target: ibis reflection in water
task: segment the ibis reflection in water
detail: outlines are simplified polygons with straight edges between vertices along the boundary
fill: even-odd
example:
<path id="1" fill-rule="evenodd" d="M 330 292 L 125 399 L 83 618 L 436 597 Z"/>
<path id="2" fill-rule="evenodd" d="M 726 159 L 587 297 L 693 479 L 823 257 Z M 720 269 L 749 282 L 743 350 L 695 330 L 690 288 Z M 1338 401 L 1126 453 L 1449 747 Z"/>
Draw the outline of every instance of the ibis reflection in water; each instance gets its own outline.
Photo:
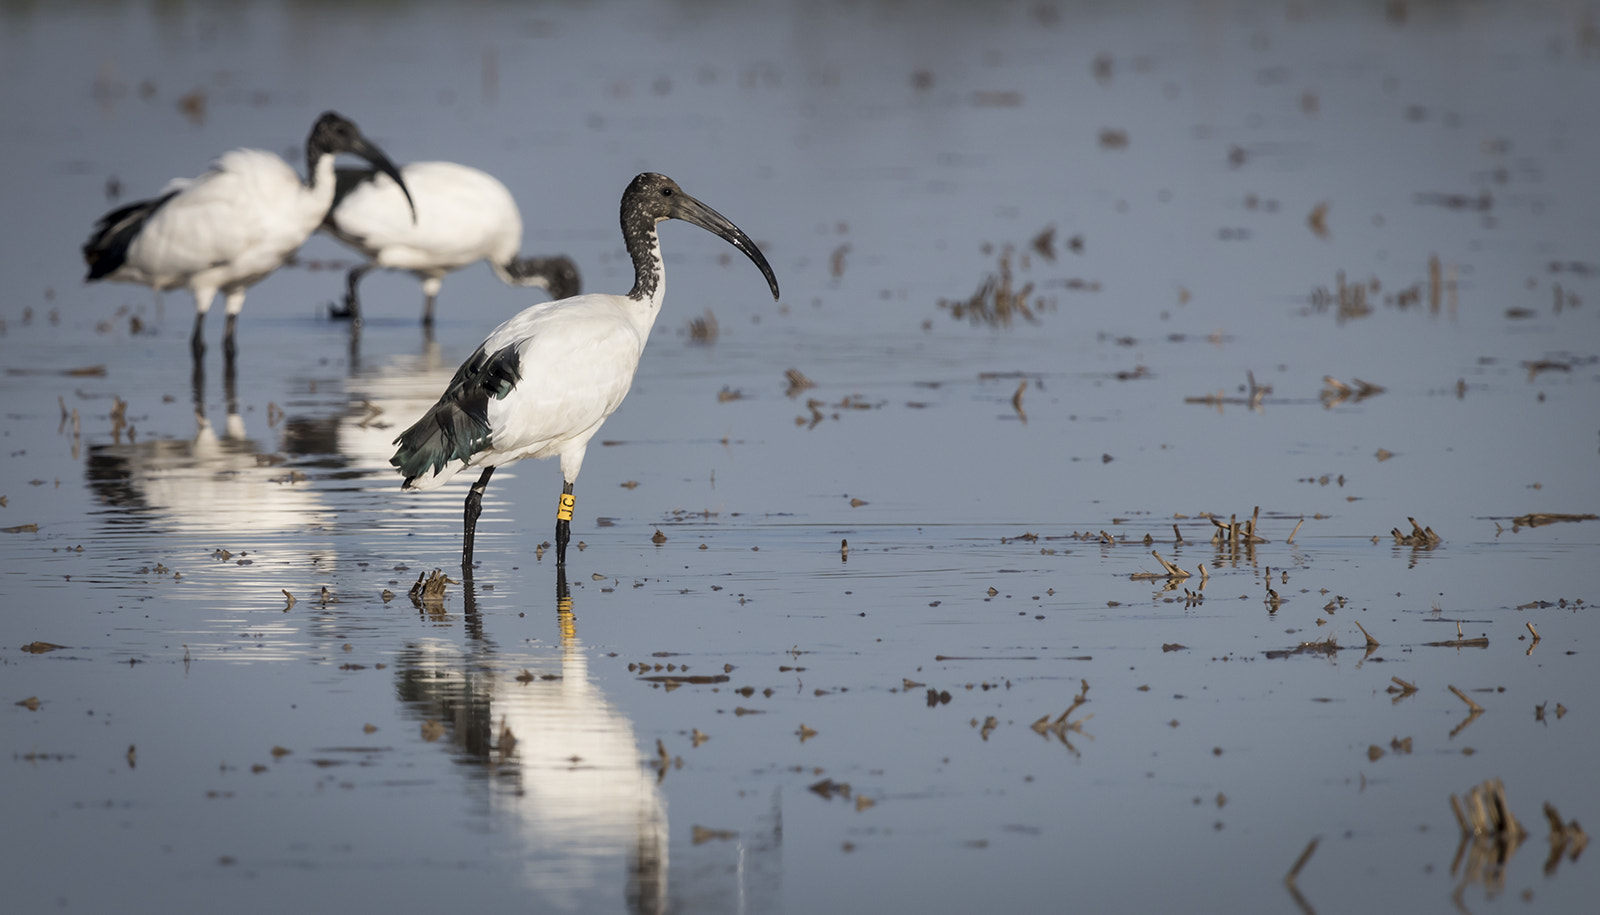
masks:
<path id="1" fill-rule="evenodd" d="M 257 149 L 239 149 L 223 154 L 209 171 L 194 179 L 173 179 L 159 196 L 117 208 L 102 217 L 81 249 L 89 269 L 86 279 L 119 281 L 146 285 L 159 292 L 185 287 L 194 295 L 196 314 L 190 347 L 197 362 L 204 353 L 203 323 L 218 290 L 225 295 L 226 322 L 223 351 L 230 362 L 235 355 L 235 326 L 248 289 L 282 265 L 320 226 L 333 204 L 335 190 L 334 157 L 343 152 L 361 157 L 396 181 L 409 203 L 410 197 L 398 170 L 379 148 L 366 139 L 352 122 L 331 111 L 317 119 L 306 141 L 308 178 L 305 182 L 277 155 Z"/>
<path id="2" fill-rule="evenodd" d="M 445 275 L 484 259 L 506 285 L 542 287 L 555 299 L 565 299 L 581 292 L 577 267 L 568 256 L 520 257 L 523 227 L 520 211 L 508 189 L 492 176 L 474 168 L 450 162 L 420 162 L 404 165 L 399 175 L 416 204 L 413 220 L 400 183 L 379 169 L 338 169 L 334 204 L 321 228 L 361 253 L 367 261 L 349 270 L 344 309 L 334 315 L 361 321 L 358 285 L 364 275 L 375 268 L 409 271 L 422 282 L 425 299 L 422 319 L 425 326 L 433 324 L 435 303 Z"/>
<path id="3" fill-rule="evenodd" d="M 623 237 L 634 268 L 636 282 L 628 295 L 590 294 L 532 306 L 497 327 L 458 370 L 439 401 L 394 441 L 399 447 L 390 462 L 404 475 L 404 490 L 437 488 L 466 467 L 484 468 L 465 501 L 462 565 L 471 568 L 475 528 L 484 491 L 496 467 L 525 458 L 559 457 L 564 483 L 557 515 L 557 566 L 564 566 L 574 502 L 573 490 L 589 441 L 625 398 L 664 297 L 664 271 L 657 224 L 668 219 L 683 219 L 718 235 L 748 256 L 763 273 L 776 301 L 780 291 L 770 266 L 754 242 L 728 219 L 683 191 L 670 177 L 646 172 L 633 179 L 622 197 L 620 213 Z"/>

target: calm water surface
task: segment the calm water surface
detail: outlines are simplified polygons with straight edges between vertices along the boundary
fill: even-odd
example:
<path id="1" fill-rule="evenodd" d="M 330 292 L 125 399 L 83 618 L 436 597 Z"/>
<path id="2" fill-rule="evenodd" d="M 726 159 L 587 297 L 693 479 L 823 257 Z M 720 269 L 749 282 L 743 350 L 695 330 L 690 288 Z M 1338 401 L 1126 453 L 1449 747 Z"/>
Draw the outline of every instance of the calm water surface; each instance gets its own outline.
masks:
<path id="1" fill-rule="evenodd" d="M 1600 220 L 1593 206 L 1600 12 L 1581 4 L 666 4 L 66 4 L 0 6 L 0 210 L 0 365 L 0 676 L 7 911 L 315 911 L 503 906 L 544 911 L 1585 911 L 1600 890 L 1593 854 L 1552 846 L 1544 805 L 1589 827 L 1600 821 L 1593 700 L 1600 521 L 1518 524 L 1520 515 L 1600 512 Z M 307 124 L 328 107 L 351 116 L 398 161 L 456 159 L 499 175 L 523 205 L 527 252 L 572 255 L 590 291 L 631 285 L 615 222 L 618 196 L 636 171 L 661 170 L 738 223 L 766 250 L 785 292 L 775 305 L 754 270 L 709 234 L 667 225 L 668 301 L 629 398 L 595 441 L 580 481 L 567 606 L 545 555 L 559 475 L 548 463 L 501 470 L 486 499 L 473 580 L 428 603 L 406 596 L 418 576 L 457 563 L 464 484 L 403 496 L 387 463 L 394 435 L 424 410 L 487 331 L 541 294 L 502 286 L 481 266 L 446 279 L 431 340 L 417 326 L 422 294 L 409 276 L 372 274 L 360 339 L 325 314 L 354 255 L 322 235 L 248 296 L 236 370 L 188 363 L 189 297 L 84 283 L 77 249 L 97 216 L 243 144 L 300 157 Z M 1450 799 L 1498 778 L 1526 840 L 1462 842 Z M 1212 543 L 1213 521 L 1257 511 L 1263 544 Z M 1003 281 L 1033 316 L 984 323 Z M 1195 575 L 1179 583 L 1133 578 L 1162 569 L 1151 550 Z M 1412 518 L 1440 535 L 1436 546 L 1397 543 Z M 1315 838 L 1292 889 L 1283 878 Z M 790 368 L 816 385 L 788 393 Z"/>

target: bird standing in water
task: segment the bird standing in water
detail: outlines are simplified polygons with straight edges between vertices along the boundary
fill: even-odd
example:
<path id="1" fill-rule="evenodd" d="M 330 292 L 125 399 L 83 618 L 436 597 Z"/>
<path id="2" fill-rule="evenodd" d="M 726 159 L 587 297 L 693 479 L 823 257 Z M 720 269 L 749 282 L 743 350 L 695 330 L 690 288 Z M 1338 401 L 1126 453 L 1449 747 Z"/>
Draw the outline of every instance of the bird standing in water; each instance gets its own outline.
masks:
<path id="1" fill-rule="evenodd" d="M 223 353 L 231 363 L 235 353 L 235 327 L 247 289 L 280 267 L 317 229 L 332 206 L 335 190 L 334 157 L 342 152 L 359 156 L 397 181 L 410 206 L 410 195 L 397 169 L 377 146 L 364 138 L 354 123 L 332 111 L 317 119 L 305 143 L 309 177 L 306 183 L 277 155 L 257 149 L 239 149 L 221 155 L 212 170 L 196 178 L 171 180 L 160 196 L 121 207 L 102 216 L 81 251 L 89 268 L 86 281 L 107 280 L 143 284 L 159 292 L 184 287 L 194 295 L 196 312 L 190 347 L 197 363 L 204 354 L 203 323 L 218 290 L 225 295 L 227 319 Z"/>
<path id="2" fill-rule="evenodd" d="M 493 176 L 474 168 L 450 162 L 414 162 L 399 170 L 411 195 L 420 202 L 418 217 L 412 221 L 397 183 L 377 169 L 339 169 L 336 173 L 336 195 L 321 228 L 364 255 L 368 261 L 349 270 L 343 311 L 334 316 L 362 320 L 357 287 L 363 275 L 376 268 L 407 270 L 422 281 L 425 298 L 422 321 L 430 327 L 434 321 L 434 305 L 445 275 L 484 259 L 507 285 L 543 287 L 555 300 L 574 296 L 580 291 L 578 270 L 570 258 L 564 256 L 520 258 L 523 228 L 520 211 L 508 189 Z"/>
<path id="3" fill-rule="evenodd" d="M 390 461 L 404 477 L 403 490 L 434 489 L 468 466 L 484 468 L 465 501 L 462 565 L 470 575 L 475 530 L 484 491 L 496 467 L 525 458 L 559 457 L 564 483 L 557 514 L 557 567 L 564 568 L 574 502 L 573 490 L 590 440 L 625 397 L 664 297 L 664 267 L 656 224 L 668 219 L 683 219 L 718 235 L 744 253 L 762 272 L 776 301 L 780 292 L 771 268 L 755 243 L 732 222 L 685 192 L 671 178 L 647 172 L 635 177 L 623 194 L 620 213 L 624 242 L 635 270 L 635 284 L 627 295 L 590 294 L 534 305 L 497 327 L 457 371 L 440 400 L 418 421 L 394 440 L 399 447 Z"/>

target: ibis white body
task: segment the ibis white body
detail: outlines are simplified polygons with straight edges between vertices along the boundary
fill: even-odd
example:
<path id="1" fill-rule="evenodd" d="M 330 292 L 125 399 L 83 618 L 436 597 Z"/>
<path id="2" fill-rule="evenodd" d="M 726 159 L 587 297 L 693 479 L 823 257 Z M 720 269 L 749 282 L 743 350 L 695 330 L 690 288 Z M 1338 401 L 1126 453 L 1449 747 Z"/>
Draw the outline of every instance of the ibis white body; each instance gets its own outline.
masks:
<path id="1" fill-rule="evenodd" d="M 350 272 L 346 306 L 358 317 L 356 286 L 367 270 L 379 268 L 411 272 L 422 282 L 425 298 L 424 321 L 431 323 L 435 299 L 447 274 L 484 260 L 507 285 L 542 287 L 559 300 L 577 293 L 577 271 L 568 258 L 520 259 L 524 222 L 510 191 L 496 178 L 480 170 L 456 163 L 432 161 L 412 163 L 400 168 L 403 180 L 417 206 L 414 222 L 398 183 L 376 170 L 338 170 L 335 201 L 322 226 L 330 234 L 360 252 L 368 261 Z"/>
<path id="2" fill-rule="evenodd" d="M 162 192 L 176 194 L 155 206 L 128 247 L 125 261 L 104 279 L 146 285 L 158 291 L 189 288 L 198 314 L 208 312 L 218 290 L 226 294 L 226 313 L 236 316 L 242 308 L 246 290 L 283 264 L 315 231 L 333 201 L 333 157 L 322 158 L 309 188 L 282 158 L 262 150 L 238 149 L 220 156 L 212 170 L 194 179 L 175 179 Z"/>
<path id="3" fill-rule="evenodd" d="M 589 441 L 627 395 L 660 306 L 664 284 L 658 283 L 654 297 L 641 301 L 624 296 L 593 293 L 532 306 L 497 327 L 478 350 L 491 358 L 516 359 L 519 378 L 502 398 L 487 397 L 484 403 L 487 435 L 481 448 L 464 460 L 454 460 L 407 481 L 406 489 L 436 489 L 465 468 L 501 465 L 525 458 L 559 457 L 564 482 L 573 484 L 579 474 Z"/>
<path id="4" fill-rule="evenodd" d="M 242 309 L 247 289 L 284 264 L 321 224 L 335 199 L 334 156 L 341 152 L 359 155 L 386 172 L 399 175 L 385 155 L 363 137 L 353 123 L 330 111 L 319 118 L 307 140 L 308 181 L 304 181 L 281 157 L 261 150 L 242 149 L 223 154 L 209 171 L 196 178 L 170 181 L 160 196 L 121 207 L 101 217 L 81 251 L 90 269 L 86 279 L 138 283 L 160 291 L 187 287 L 195 299 L 196 317 L 191 346 L 197 359 L 204 351 L 203 322 L 219 290 L 226 298 L 225 353 L 233 357 L 235 321 Z"/>
<path id="5" fill-rule="evenodd" d="M 403 489 L 433 489 L 467 467 L 484 468 L 467 498 L 464 512 L 463 569 L 470 574 L 476 520 L 481 510 L 481 496 L 496 466 L 525 458 L 559 457 L 564 480 L 556 530 L 557 566 L 564 566 L 573 502 L 573 488 L 590 440 L 625 398 L 664 297 L 664 268 L 656 224 L 667 219 L 684 219 L 720 236 L 747 255 L 763 273 L 776 300 L 779 286 L 763 254 L 742 230 L 662 175 L 647 172 L 636 177 L 622 196 L 621 229 L 635 272 L 634 288 L 626 295 L 587 294 L 531 307 L 497 327 L 458 370 L 437 403 L 394 441 L 399 446 L 391 462 L 405 478 Z"/>

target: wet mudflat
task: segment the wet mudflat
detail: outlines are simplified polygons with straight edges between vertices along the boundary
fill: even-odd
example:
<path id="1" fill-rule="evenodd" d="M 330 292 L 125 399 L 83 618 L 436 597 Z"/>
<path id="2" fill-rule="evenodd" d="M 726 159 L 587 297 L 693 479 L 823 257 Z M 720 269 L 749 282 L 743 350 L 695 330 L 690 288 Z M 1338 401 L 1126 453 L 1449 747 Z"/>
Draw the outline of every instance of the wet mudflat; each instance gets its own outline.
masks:
<path id="1" fill-rule="evenodd" d="M 406 7 L 261 5 L 224 7 L 56 6 L 4 10 L 4 304 L 0 308 L 0 683 L 7 909 L 372 909 L 468 904 L 576 911 L 1149 911 L 1583 911 L 1600 885 L 1585 835 L 1597 818 L 1593 575 L 1600 552 L 1600 234 L 1589 191 L 1600 138 L 1585 106 L 1600 90 L 1600 19 L 1569 5 L 1324 7 L 1158 4 L 1089 13 L 1058 4 L 900 6 Z M 431 341 L 411 277 L 372 274 L 361 336 L 325 316 L 354 255 L 322 235 L 248 297 L 232 374 L 217 354 L 191 372 L 188 296 L 82 283 L 77 248 L 95 217 L 240 144 L 296 153 L 310 120 L 327 107 L 349 114 L 398 161 L 459 160 L 498 175 L 523 206 L 527 252 L 570 254 L 591 291 L 624 291 L 631 282 L 615 225 L 617 196 L 638 170 L 667 172 L 755 237 L 784 286 L 781 303 L 714 237 L 666 224 L 667 302 L 630 397 L 592 445 L 578 489 L 566 603 L 558 599 L 551 540 L 559 471 L 527 462 L 498 472 L 485 504 L 470 585 L 458 568 L 463 482 L 424 495 L 399 493 L 390 446 L 494 325 L 538 297 L 475 267 L 446 279 Z M 438 593 L 408 593 L 436 569 L 453 579 Z"/>

